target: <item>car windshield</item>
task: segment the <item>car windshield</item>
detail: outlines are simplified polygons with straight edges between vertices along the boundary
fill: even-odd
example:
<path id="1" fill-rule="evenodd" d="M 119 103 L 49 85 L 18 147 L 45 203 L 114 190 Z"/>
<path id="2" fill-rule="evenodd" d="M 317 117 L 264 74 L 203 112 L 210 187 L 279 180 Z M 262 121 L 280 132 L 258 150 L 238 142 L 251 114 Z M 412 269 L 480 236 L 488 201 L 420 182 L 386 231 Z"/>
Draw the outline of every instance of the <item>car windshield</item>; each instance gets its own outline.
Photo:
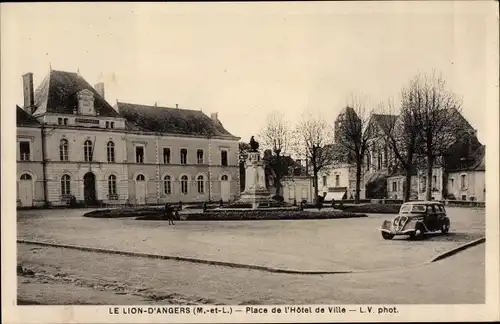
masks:
<path id="1" fill-rule="evenodd" d="M 426 206 L 424 205 L 403 205 L 401 208 L 400 212 L 405 213 L 414 212 L 418 213 L 422 212 L 422 213 L 426 211 Z"/>

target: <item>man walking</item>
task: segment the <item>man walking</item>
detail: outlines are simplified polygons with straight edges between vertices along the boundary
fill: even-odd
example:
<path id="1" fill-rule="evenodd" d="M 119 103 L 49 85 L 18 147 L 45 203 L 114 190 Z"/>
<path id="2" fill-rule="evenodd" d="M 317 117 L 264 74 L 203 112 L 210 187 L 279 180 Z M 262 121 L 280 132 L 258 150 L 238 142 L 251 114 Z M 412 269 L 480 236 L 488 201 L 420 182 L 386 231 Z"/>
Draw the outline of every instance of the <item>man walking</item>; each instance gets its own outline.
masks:
<path id="1" fill-rule="evenodd" d="M 174 216 L 173 209 L 168 202 L 165 206 L 165 214 L 168 219 L 169 223 L 169 225 L 175 225 L 174 222 Z"/>

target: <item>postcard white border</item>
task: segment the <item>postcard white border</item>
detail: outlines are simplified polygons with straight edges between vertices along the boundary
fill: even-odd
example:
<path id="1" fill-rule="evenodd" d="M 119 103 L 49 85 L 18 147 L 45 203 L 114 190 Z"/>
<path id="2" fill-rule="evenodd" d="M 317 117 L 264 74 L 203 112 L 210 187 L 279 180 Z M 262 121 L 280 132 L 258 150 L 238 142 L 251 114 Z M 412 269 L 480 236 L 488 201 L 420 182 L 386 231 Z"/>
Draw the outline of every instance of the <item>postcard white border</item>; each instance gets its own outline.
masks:
<path id="1" fill-rule="evenodd" d="M 145 317 L 109 314 L 109 306 L 16 306 L 16 296 L 17 286 L 15 269 L 16 259 L 16 224 L 15 189 L 15 172 L 16 166 L 15 157 L 15 108 L 4 106 L 2 98 L 1 120 L 2 140 L 1 153 L 2 205 L 1 222 L 2 258 L 2 318 L 4 323 L 60 323 L 77 322 L 100 323 L 125 323 L 196 322 L 302 322 L 389 321 L 486 321 L 499 319 L 499 212 L 499 163 L 499 130 L 498 45 L 498 9 L 494 1 L 488 1 L 488 6 L 475 6 L 474 2 L 459 5 L 451 1 L 435 2 L 429 7 L 414 7 L 418 11 L 449 12 L 450 8 L 457 10 L 473 10 L 488 17 L 487 65 L 490 69 L 485 82 L 488 86 L 488 105 L 481 113 L 487 114 L 487 147 L 486 162 L 488 175 L 486 179 L 486 281 L 486 303 L 482 305 L 385 305 L 399 308 L 399 314 L 379 315 L 358 314 L 334 315 L 329 314 L 285 315 L 244 315 L 188 316 L 162 315 Z M 324 7 L 326 12 L 330 12 L 333 6 L 328 7 L 328 3 L 241 3 L 238 10 L 266 11 L 270 13 L 286 8 L 300 12 L 317 12 L 318 7 Z M 406 12 L 411 4 L 403 2 L 381 3 L 367 3 L 354 9 L 350 4 L 337 2 L 334 11 L 346 14 L 355 10 L 365 12 Z M 11 53 L 2 51 L 1 61 L 2 77 L 2 93 L 9 80 L 3 79 L 12 62 L 17 62 Z M 230 9 L 231 4 L 214 3 L 210 4 L 171 4 L 178 6 L 184 6 L 184 10 L 202 10 L 207 6 L 214 5 Z M 12 26 L 5 26 L 1 18 L 2 26 L 1 48 L 5 48 L 13 38 L 5 37 L 4 31 L 12 31 Z M 8 15 L 10 3 L 1 5 L 1 16 Z M 352 308 L 371 305 L 334 305 Z M 120 4 L 101 4 L 115 6 Z M 145 3 L 144 7 L 151 6 Z"/>

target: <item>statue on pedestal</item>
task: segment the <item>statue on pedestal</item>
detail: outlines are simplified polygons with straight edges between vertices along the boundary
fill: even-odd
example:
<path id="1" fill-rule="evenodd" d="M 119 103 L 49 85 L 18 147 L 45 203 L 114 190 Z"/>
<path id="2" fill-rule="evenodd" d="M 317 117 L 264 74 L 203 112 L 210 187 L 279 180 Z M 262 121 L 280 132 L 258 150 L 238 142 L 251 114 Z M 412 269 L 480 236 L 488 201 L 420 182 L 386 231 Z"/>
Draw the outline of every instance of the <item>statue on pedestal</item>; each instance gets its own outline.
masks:
<path id="1" fill-rule="evenodd" d="M 242 193 L 240 200 L 245 201 L 250 201 L 255 202 L 261 200 L 265 200 L 269 199 L 270 193 L 266 187 L 265 180 L 264 163 L 261 158 L 259 151 L 259 144 L 252 135 L 249 143 L 250 145 L 250 151 L 247 160 L 245 164 L 246 171 L 245 172 L 245 189 Z"/>

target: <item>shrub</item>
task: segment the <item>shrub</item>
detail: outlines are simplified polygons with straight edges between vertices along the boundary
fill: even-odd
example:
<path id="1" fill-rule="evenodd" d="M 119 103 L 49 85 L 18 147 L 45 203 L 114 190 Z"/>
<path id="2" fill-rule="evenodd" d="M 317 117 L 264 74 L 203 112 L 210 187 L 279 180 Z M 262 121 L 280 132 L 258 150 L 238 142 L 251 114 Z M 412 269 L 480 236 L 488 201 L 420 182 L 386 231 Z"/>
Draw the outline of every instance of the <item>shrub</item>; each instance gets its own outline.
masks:
<path id="1" fill-rule="evenodd" d="M 280 202 L 284 202 L 284 197 L 279 195 L 275 195 L 271 198 L 274 200 Z"/>
<path id="2" fill-rule="evenodd" d="M 363 213 L 376 213 L 391 214 L 395 214 L 399 213 L 399 210 L 402 204 L 363 204 L 359 205 L 355 205 L 339 206 L 339 208 L 346 212 Z"/>
<path id="3" fill-rule="evenodd" d="M 292 211 L 282 210 L 252 210 L 250 211 L 210 211 L 203 213 L 194 213 L 185 215 L 185 219 L 191 221 L 207 221 L 211 220 L 216 221 L 258 220 L 286 220 L 309 219 L 330 219 L 367 217 L 366 215 L 362 214 L 347 212 L 316 212 L 300 211 L 296 210 Z M 158 217 L 145 216 L 136 218 L 138 220 L 161 220 Z"/>
<path id="4" fill-rule="evenodd" d="M 141 208 L 130 208 L 108 209 L 101 209 L 86 213 L 83 215 L 84 217 L 99 218 L 115 218 L 126 217 L 149 216 L 162 216 L 164 212 L 163 208 L 147 207 L 143 207 Z"/>

